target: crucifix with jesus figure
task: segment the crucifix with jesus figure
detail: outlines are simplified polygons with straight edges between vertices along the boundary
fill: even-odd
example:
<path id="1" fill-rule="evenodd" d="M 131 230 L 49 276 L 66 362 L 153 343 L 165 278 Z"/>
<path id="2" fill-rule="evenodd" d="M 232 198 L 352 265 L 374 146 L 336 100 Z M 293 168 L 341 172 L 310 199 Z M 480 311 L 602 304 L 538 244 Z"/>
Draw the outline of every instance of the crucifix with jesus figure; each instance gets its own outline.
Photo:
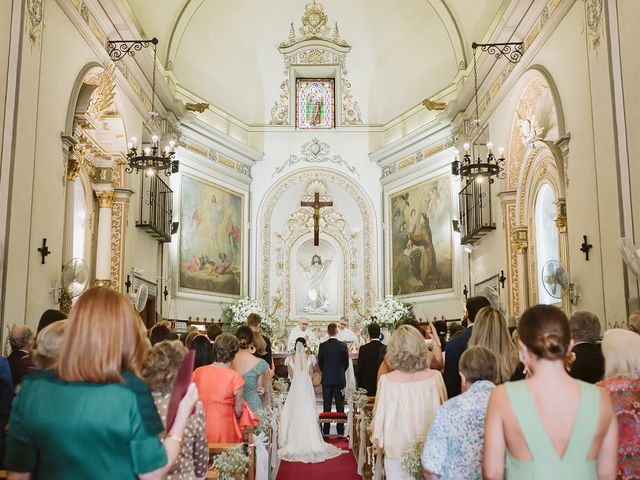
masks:
<path id="1" fill-rule="evenodd" d="M 333 206 L 333 201 L 328 201 L 320 202 L 320 192 L 315 192 L 313 202 L 306 201 L 302 201 L 300 205 L 303 207 L 311 207 L 314 211 L 313 215 L 314 223 L 314 246 L 319 246 L 319 235 L 320 213 L 320 208 Z"/>

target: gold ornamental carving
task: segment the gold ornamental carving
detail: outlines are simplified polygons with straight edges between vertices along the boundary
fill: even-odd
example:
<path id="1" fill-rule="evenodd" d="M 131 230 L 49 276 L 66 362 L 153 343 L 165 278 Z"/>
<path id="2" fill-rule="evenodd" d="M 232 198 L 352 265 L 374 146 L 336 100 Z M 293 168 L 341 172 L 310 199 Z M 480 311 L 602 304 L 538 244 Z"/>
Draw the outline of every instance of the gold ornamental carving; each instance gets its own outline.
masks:
<path id="1" fill-rule="evenodd" d="M 524 254 L 528 247 L 528 242 L 525 240 L 518 240 L 513 244 L 515 252 L 519 254 Z"/>
<path id="2" fill-rule="evenodd" d="M 195 112 L 202 113 L 210 107 L 209 103 L 203 103 L 205 102 L 201 103 L 186 103 L 185 106 L 186 110 Z"/>
<path id="3" fill-rule="evenodd" d="M 112 288 L 112 284 L 111 280 L 101 279 L 97 279 L 96 281 L 95 279 L 94 285 L 100 287 Z"/>
<path id="4" fill-rule="evenodd" d="M 68 315 L 72 307 L 72 299 L 71 297 L 65 289 L 63 289 L 59 299 L 59 310 Z"/>
<path id="5" fill-rule="evenodd" d="M 115 70 L 115 64 L 111 64 L 106 70 L 92 77 L 85 80 L 86 83 L 97 87 L 91 95 L 87 108 L 87 112 L 93 117 L 99 120 L 115 113 L 115 89 L 116 85 Z"/>
<path id="6" fill-rule="evenodd" d="M 73 158 L 69 158 L 67 162 L 67 177 L 66 177 L 68 181 L 75 181 L 81 169 L 81 164 L 77 159 Z"/>
<path id="7" fill-rule="evenodd" d="M 100 209 L 101 208 L 107 208 L 111 209 L 113 205 L 115 198 L 115 192 L 110 190 L 111 191 L 100 191 L 96 192 L 96 196 L 98 199 Z"/>
<path id="8" fill-rule="evenodd" d="M 441 102 L 433 101 L 429 99 L 424 99 L 426 100 L 423 100 L 422 104 L 427 110 L 432 111 L 441 111 L 445 110 L 446 106 L 446 102 Z"/>

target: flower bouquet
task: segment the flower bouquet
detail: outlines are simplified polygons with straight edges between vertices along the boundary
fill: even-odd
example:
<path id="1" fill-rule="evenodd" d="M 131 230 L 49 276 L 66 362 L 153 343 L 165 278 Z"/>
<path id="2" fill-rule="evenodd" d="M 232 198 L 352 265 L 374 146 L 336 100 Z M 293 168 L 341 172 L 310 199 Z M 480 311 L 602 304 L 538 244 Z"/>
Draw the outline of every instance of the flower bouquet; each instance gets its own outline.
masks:
<path id="1" fill-rule="evenodd" d="M 318 351 L 320 343 L 320 341 L 318 340 L 307 340 L 307 344 L 305 350 L 306 354 L 310 356 L 312 355 L 317 356 Z"/>
<path id="2" fill-rule="evenodd" d="M 231 304 L 225 311 L 225 315 L 226 319 L 225 324 L 230 331 L 234 332 L 240 327 L 246 325 L 247 317 L 251 314 L 257 314 L 262 318 L 261 325 L 262 331 L 268 336 L 272 336 L 277 324 L 267 315 L 266 311 L 258 301 L 249 297 L 245 297 L 237 300 Z"/>
<path id="3" fill-rule="evenodd" d="M 367 328 L 369 324 L 374 323 L 378 324 L 382 330 L 392 331 L 403 321 L 413 315 L 413 305 L 402 303 L 392 296 L 388 296 L 384 299 L 378 301 L 374 308 L 372 308 L 368 316 L 362 322 L 363 329 Z"/>

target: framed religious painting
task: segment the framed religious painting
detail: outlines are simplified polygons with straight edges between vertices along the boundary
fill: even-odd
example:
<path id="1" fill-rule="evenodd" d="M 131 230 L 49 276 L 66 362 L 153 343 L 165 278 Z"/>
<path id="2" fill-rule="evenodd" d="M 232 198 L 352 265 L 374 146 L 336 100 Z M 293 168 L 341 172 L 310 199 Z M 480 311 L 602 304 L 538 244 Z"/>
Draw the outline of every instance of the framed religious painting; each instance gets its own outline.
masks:
<path id="1" fill-rule="evenodd" d="M 223 296 L 241 296 L 244 273 L 244 195 L 208 181 L 182 173 L 181 178 L 180 230 L 179 257 L 179 290 L 186 292 Z"/>
<path id="2" fill-rule="evenodd" d="M 451 182 L 449 175 L 440 175 L 392 192 L 387 196 L 388 226 L 388 253 L 391 291 L 393 295 L 401 297 L 413 297 L 453 291 L 453 271 L 454 259 L 453 250 Z"/>
<path id="3" fill-rule="evenodd" d="M 330 129 L 335 127 L 335 79 L 331 78 L 323 79 L 314 79 L 298 78 L 296 81 L 296 128 L 301 129 Z"/>

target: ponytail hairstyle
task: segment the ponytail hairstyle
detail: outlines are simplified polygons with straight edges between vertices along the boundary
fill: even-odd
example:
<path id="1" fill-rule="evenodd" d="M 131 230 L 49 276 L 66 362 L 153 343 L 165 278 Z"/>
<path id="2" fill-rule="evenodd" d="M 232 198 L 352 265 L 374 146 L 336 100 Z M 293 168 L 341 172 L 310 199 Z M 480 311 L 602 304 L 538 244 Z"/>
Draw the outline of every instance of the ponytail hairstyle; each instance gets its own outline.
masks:
<path id="1" fill-rule="evenodd" d="M 255 348 L 255 354 L 259 356 L 264 356 L 267 352 L 267 344 L 265 339 L 261 332 L 260 327 L 262 319 L 261 316 L 255 313 L 250 313 L 247 318 L 247 324 L 253 332 L 253 344 Z"/>
<path id="2" fill-rule="evenodd" d="M 235 335 L 239 342 L 240 349 L 247 349 L 254 345 L 254 334 L 252 330 L 247 326 L 243 326 L 238 328 Z"/>
<path id="3" fill-rule="evenodd" d="M 536 305 L 526 310 L 522 315 L 518 327 L 520 339 L 532 353 L 541 358 L 552 361 L 563 360 L 568 355 L 571 336 L 568 320 L 564 312 L 555 306 L 547 305 Z"/>

